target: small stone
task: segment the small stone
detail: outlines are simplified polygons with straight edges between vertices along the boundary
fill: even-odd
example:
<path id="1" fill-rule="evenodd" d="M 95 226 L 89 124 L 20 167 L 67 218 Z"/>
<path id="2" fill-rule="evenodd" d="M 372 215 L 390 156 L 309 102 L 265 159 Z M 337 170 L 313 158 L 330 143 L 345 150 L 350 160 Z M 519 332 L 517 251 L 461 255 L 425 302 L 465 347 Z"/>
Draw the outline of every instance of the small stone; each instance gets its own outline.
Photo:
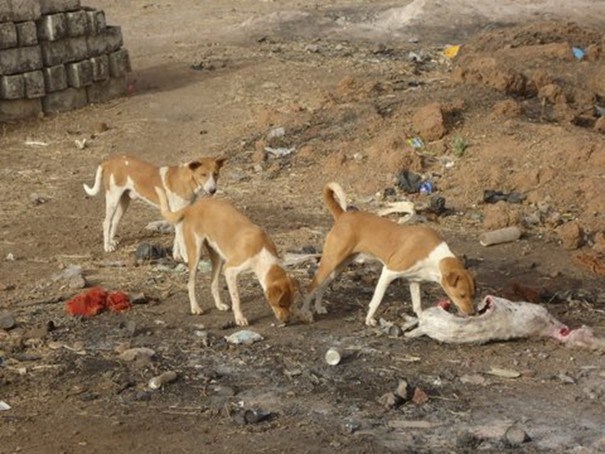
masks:
<path id="1" fill-rule="evenodd" d="M 424 391 L 420 388 L 414 388 L 414 393 L 412 397 L 412 402 L 416 405 L 420 406 L 423 405 L 428 402 L 429 398 L 425 391 Z"/>
<path id="2" fill-rule="evenodd" d="M 138 293 L 130 294 L 129 297 L 131 303 L 134 304 L 145 304 L 148 302 L 148 298 L 146 297 L 144 293 L 140 292 Z"/>
<path id="3" fill-rule="evenodd" d="M 79 275 L 74 275 L 76 276 L 71 276 L 67 281 L 67 287 L 71 289 L 82 289 L 87 287 L 88 283 L 84 277 L 85 276 Z"/>
<path id="4" fill-rule="evenodd" d="M 395 408 L 401 405 L 402 401 L 401 397 L 392 392 L 388 392 L 379 397 L 378 401 L 384 408 L 389 409 Z"/>
<path id="5" fill-rule="evenodd" d="M 12 314 L 6 311 L 4 311 L 0 313 L 0 329 L 9 330 L 15 327 L 16 326 L 16 322 Z"/>
<path id="6" fill-rule="evenodd" d="M 410 390 L 409 384 L 404 380 L 399 380 L 399 382 L 396 390 L 395 393 L 402 398 L 402 399 L 407 400 L 409 396 Z"/>
<path id="7" fill-rule="evenodd" d="M 527 433 L 521 428 L 515 425 L 513 425 L 507 429 L 504 435 L 504 439 L 507 444 L 512 447 L 516 447 L 521 445 L 526 442 L 530 441 L 531 439 Z"/>
<path id="8" fill-rule="evenodd" d="M 472 375 L 464 375 L 460 377 L 460 381 L 464 384 L 479 385 L 485 385 L 486 381 L 486 379 L 482 376 L 478 374 L 474 374 Z"/>
<path id="9" fill-rule="evenodd" d="M 520 377 L 521 375 L 522 374 L 517 371 L 508 369 L 504 369 L 495 367 L 492 367 L 487 373 L 491 375 L 499 377 L 504 378 L 512 379 Z"/>
<path id="10" fill-rule="evenodd" d="M 136 401 L 140 401 L 145 402 L 151 400 L 151 393 L 147 391 L 140 391 L 142 390 L 135 392 L 134 400 Z"/>
<path id="11" fill-rule="evenodd" d="M 141 347 L 137 348 L 131 348 L 122 352 L 119 356 L 122 360 L 130 362 L 134 361 L 141 357 L 151 358 L 155 355 L 155 351 L 149 348 Z"/>
<path id="12" fill-rule="evenodd" d="M 583 230 L 577 222 L 568 222 L 562 226 L 557 229 L 557 233 L 561 241 L 564 248 L 568 250 L 573 250 L 577 249 L 582 246 L 583 242 Z"/>
<path id="13" fill-rule="evenodd" d="M 242 344 L 246 345 L 250 345 L 256 342 L 265 339 L 261 335 L 253 331 L 249 330 L 242 330 L 225 337 L 228 343 L 238 345 Z"/>
<path id="14" fill-rule="evenodd" d="M 94 131 L 97 133 L 102 133 L 110 129 L 107 123 L 103 122 L 97 122 L 94 127 Z"/>

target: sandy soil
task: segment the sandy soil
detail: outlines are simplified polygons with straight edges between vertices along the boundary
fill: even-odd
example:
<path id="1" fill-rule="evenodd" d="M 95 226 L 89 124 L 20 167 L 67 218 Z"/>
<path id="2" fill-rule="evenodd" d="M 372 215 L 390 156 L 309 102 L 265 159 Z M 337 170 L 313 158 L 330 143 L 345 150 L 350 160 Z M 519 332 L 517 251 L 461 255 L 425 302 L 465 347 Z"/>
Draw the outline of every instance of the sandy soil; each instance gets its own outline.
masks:
<path id="1" fill-rule="evenodd" d="M 257 283 L 249 276 L 240 280 L 245 313 L 263 340 L 250 346 L 231 346 L 223 337 L 236 331 L 230 314 L 212 308 L 208 273 L 200 273 L 198 291 L 205 315 L 189 316 L 185 273 L 172 260 L 135 264 L 134 252 L 142 242 L 171 246 L 172 236 L 144 229 L 160 215 L 142 202 L 133 203 L 119 228 L 120 248 L 112 254 L 102 252 L 103 197 L 86 198 L 81 183 L 91 183 L 97 163 L 113 153 L 129 153 L 160 164 L 177 164 L 201 155 L 228 156 L 217 194 L 230 200 L 269 232 L 282 252 L 321 247 L 332 220 L 321 199 L 321 186 L 332 179 L 340 182 L 356 207 L 376 212 L 388 202 L 410 197 L 419 209 L 430 204 L 430 195 L 406 194 L 396 185 L 400 170 L 413 170 L 434 184 L 434 194 L 446 198 L 447 216 L 423 212 L 416 220 L 437 228 L 478 277 L 479 295 L 494 294 L 537 301 L 570 327 L 588 325 L 605 337 L 605 295 L 599 270 L 605 249 L 605 142 L 596 106 L 605 108 L 603 2 L 334 1 L 327 4 L 304 1 L 97 1 L 94 6 L 105 9 L 109 23 L 121 25 L 133 65 L 130 96 L 63 115 L 0 126 L 0 323 L 7 312 L 16 319 L 16 328 L 0 331 L 0 399 L 12 408 L 0 412 L 0 452 L 270 452 L 505 452 L 513 447 L 524 452 L 597 452 L 605 450 L 605 363 L 602 352 L 565 347 L 547 338 L 474 345 L 445 345 L 426 338 L 412 339 L 362 325 L 379 270 L 376 266 L 351 265 L 326 295 L 330 312 L 309 325 L 276 326 Z M 144 294 L 147 301 L 122 314 L 104 313 L 89 319 L 74 319 L 65 313 L 65 301 L 81 291 L 74 282 L 57 277 L 71 265 L 82 266 L 87 285 Z M 391 284 L 378 316 L 400 325 L 411 312 L 408 289 L 402 282 Z M 477 242 L 482 231 L 515 224 L 525 231 L 518 242 L 485 248 Z M 419 391 L 416 397 L 389 407 L 381 398 L 396 389 L 401 379 Z M 523 203 L 484 203 L 485 189 L 522 193 Z M 150 360 L 125 361 L 117 352 L 127 347 L 149 347 L 156 352 Z M 156 392 L 146 388 L 149 378 L 171 369 L 179 377 Z M 326 350 L 334 345 L 345 353 L 342 363 L 334 367 L 323 362 Z M 262 152 L 266 146 L 297 149 L 285 158 L 274 158 Z M 444 297 L 438 286 L 423 286 L 425 305 Z M 303 285 L 310 281 L 312 265 L 291 268 Z M 511 426 L 526 432 L 529 442 L 504 437 Z M 245 410 L 257 410 L 266 416 L 257 422 L 245 422 Z M 444 47 L 464 44 L 455 59 L 443 57 Z M 517 373 L 514 379 L 491 374 L 493 367 Z M 583 60 L 573 58 L 572 45 L 586 50 Z M 271 130 L 283 126 L 285 136 L 270 139 Z M 421 138 L 424 146 L 415 150 L 406 140 Z M 79 150 L 74 141 L 87 138 L 87 147 Z"/>

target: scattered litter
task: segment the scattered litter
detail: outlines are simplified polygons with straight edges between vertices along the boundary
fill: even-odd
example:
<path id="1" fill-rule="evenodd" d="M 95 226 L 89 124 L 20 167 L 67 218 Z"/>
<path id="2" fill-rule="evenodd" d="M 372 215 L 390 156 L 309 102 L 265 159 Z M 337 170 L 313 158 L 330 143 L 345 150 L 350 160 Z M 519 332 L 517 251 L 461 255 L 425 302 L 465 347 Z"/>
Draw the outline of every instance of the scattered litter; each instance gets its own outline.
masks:
<path id="1" fill-rule="evenodd" d="M 278 128 L 271 129 L 267 135 L 267 139 L 271 139 L 283 137 L 285 134 L 285 128 L 283 127 L 278 127 Z"/>
<path id="2" fill-rule="evenodd" d="M 61 281 L 66 283 L 67 287 L 73 289 L 81 289 L 87 287 L 88 283 L 83 275 L 83 270 L 81 266 L 75 265 L 69 265 L 65 270 L 51 277 L 52 282 L 56 282 Z"/>
<path id="3" fill-rule="evenodd" d="M 411 400 L 415 405 L 419 406 L 423 405 L 428 402 L 429 398 L 425 391 L 420 388 L 416 387 L 414 390 L 414 392 Z"/>
<path id="4" fill-rule="evenodd" d="M 451 45 L 447 47 L 443 50 L 443 54 L 446 58 L 451 59 L 455 58 L 457 55 L 461 47 L 461 45 Z"/>
<path id="5" fill-rule="evenodd" d="M 413 137 L 415 138 L 408 138 L 406 141 L 406 143 L 415 149 L 420 149 L 424 147 L 424 144 L 421 138 L 417 137 Z"/>
<path id="6" fill-rule="evenodd" d="M 283 147 L 275 148 L 269 147 L 265 147 L 264 150 L 269 153 L 276 157 L 283 157 L 287 156 L 291 154 L 295 151 L 295 147 L 287 148 Z"/>
<path id="7" fill-rule="evenodd" d="M 422 176 L 408 170 L 402 170 L 397 177 L 397 186 L 401 189 L 408 193 L 417 193 L 422 182 Z"/>
<path id="8" fill-rule="evenodd" d="M 430 199 L 430 205 L 427 211 L 429 211 L 438 215 L 444 214 L 447 210 L 447 209 L 445 205 L 446 204 L 446 200 L 443 196 L 433 195 Z"/>
<path id="9" fill-rule="evenodd" d="M 386 409 L 392 409 L 398 407 L 403 403 L 403 399 L 399 396 L 392 392 L 387 392 L 378 398 L 378 403 L 382 405 Z"/>
<path id="10" fill-rule="evenodd" d="M 386 320 L 382 318 L 380 318 L 379 322 L 380 330 L 385 334 L 391 337 L 398 337 L 400 336 L 402 332 L 401 328 L 394 323 Z"/>
<path id="11" fill-rule="evenodd" d="M 518 240 L 522 234 L 521 228 L 514 226 L 504 228 L 490 231 L 484 233 L 479 236 L 479 241 L 482 246 L 487 246 L 510 242 Z"/>
<path id="12" fill-rule="evenodd" d="M 490 295 L 485 297 L 478 307 L 478 316 L 460 317 L 448 312 L 449 307 L 445 303 L 426 309 L 419 314 L 419 326 L 405 335 L 409 337 L 416 337 L 425 335 L 439 341 L 449 343 L 484 343 L 492 341 L 532 337 L 551 337 L 570 346 L 584 347 L 592 349 L 605 350 L 605 339 L 595 337 L 591 329 L 585 326 L 572 330 L 552 316 L 543 306 L 526 302 L 514 302 Z"/>
<path id="13" fill-rule="evenodd" d="M 335 348 L 331 348 L 329 349 L 328 349 L 325 355 L 325 359 L 326 363 L 332 366 L 335 366 L 339 364 L 341 360 L 341 353 Z"/>
<path id="14" fill-rule="evenodd" d="M 430 194 L 432 193 L 434 189 L 433 184 L 431 181 L 427 180 L 427 181 L 422 182 L 419 187 L 419 192 L 422 194 Z"/>
<path id="15" fill-rule="evenodd" d="M 87 146 L 87 139 L 85 138 L 81 140 L 75 139 L 75 144 L 77 149 L 81 150 L 85 149 Z"/>
<path id="16" fill-rule="evenodd" d="M 86 292 L 81 293 L 69 300 L 66 304 L 66 310 L 70 315 L 87 317 L 94 316 L 105 310 L 109 310 L 113 312 L 119 312 L 130 309 L 132 306 L 127 295 L 121 291 L 113 292 L 108 292 L 100 287 L 94 287 Z"/>
<path id="17" fill-rule="evenodd" d="M 263 421 L 267 419 L 271 416 L 271 412 L 267 412 L 259 409 L 247 409 L 244 413 L 244 419 L 247 424 L 255 424 Z"/>
<path id="18" fill-rule="evenodd" d="M 144 228 L 146 229 L 154 232 L 163 233 L 173 233 L 174 231 L 174 226 L 166 221 L 159 220 L 161 221 L 153 221 L 147 224 L 148 225 Z"/>
<path id="19" fill-rule="evenodd" d="M 487 374 L 495 376 L 502 378 L 509 378 L 507 379 L 519 378 L 521 375 L 521 373 L 517 371 L 508 369 L 504 369 L 495 367 L 493 367 L 488 371 L 486 372 Z"/>
<path id="20" fill-rule="evenodd" d="M 388 204 L 388 207 L 378 211 L 378 216 L 386 216 L 395 213 L 404 213 L 404 216 L 399 218 L 398 223 L 404 223 L 410 220 L 416 213 L 415 206 L 413 202 L 405 200 L 406 201 L 400 201 Z"/>
<path id="21" fill-rule="evenodd" d="M 258 341 L 264 340 L 263 336 L 253 331 L 249 330 L 242 330 L 225 337 L 225 339 L 230 343 L 235 345 L 239 345 L 243 344 L 246 345 L 250 345 Z"/>
<path id="22" fill-rule="evenodd" d="M 460 382 L 464 384 L 479 385 L 485 385 L 486 383 L 486 379 L 482 376 L 478 374 L 473 374 L 471 375 L 464 375 L 460 377 Z"/>
<path id="23" fill-rule="evenodd" d="M 602 106 L 595 105 L 594 112 L 595 110 L 595 115 L 598 117 L 605 117 L 605 107 L 600 107 Z"/>
<path id="24" fill-rule="evenodd" d="M 29 139 L 25 141 L 25 145 L 28 146 L 40 146 L 44 147 L 49 146 L 49 144 L 45 142 L 40 141 L 30 140 Z"/>
<path id="25" fill-rule="evenodd" d="M 489 190 L 484 190 L 483 201 L 486 203 L 496 203 L 500 201 L 505 201 L 509 203 L 513 203 L 517 204 L 522 202 L 525 200 L 526 196 L 520 193 L 516 192 L 505 193 L 505 192 L 495 190 L 491 190 L 487 189 Z"/>
<path id="26" fill-rule="evenodd" d="M 30 200 L 32 204 L 32 205 L 37 206 L 44 204 L 51 200 L 51 197 L 44 195 L 36 193 L 32 193 L 31 195 L 30 193 Z"/>
<path id="27" fill-rule="evenodd" d="M 574 57 L 578 60 L 582 60 L 585 56 L 586 55 L 585 51 L 581 48 L 577 47 L 572 47 L 572 53 Z"/>
<path id="28" fill-rule="evenodd" d="M 8 253 L 6 257 L 6 261 L 14 261 L 16 260 L 14 254 L 12 253 Z"/>
<path id="29" fill-rule="evenodd" d="M 7 403 L 5 401 L 1 401 L 0 399 L 0 411 L 7 411 L 11 409 L 11 406 Z"/>
<path id="30" fill-rule="evenodd" d="M 148 383 L 148 387 L 153 390 L 156 390 L 160 388 L 165 384 L 169 383 L 176 380 L 177 376 L 176 372 L 172 371 L 168 371 L 161 374 L 150 379 Z"/>
<path id="31" fill-rule="evenodd" d="M 145 304 L 147 303 L 149 299 L 148 298 L 144 293 L 140 292 L 138 293 L 130 294 L 129 297 L 131 303 L 136 305 L 141 304 Z"/>

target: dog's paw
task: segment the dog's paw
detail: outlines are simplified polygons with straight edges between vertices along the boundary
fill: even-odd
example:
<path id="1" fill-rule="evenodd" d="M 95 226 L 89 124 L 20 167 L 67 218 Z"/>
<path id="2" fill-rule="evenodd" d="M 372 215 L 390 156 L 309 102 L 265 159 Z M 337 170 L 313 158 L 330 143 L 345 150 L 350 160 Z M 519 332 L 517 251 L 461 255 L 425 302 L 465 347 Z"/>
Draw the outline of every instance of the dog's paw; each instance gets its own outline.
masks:
<path id="1" fill-rule="evenodd" d="M 313 323 L 314 319 L 313 314 L 311 311 L 305 310 L 307 311 L 300 311 L 297 315 L 301 322 L 306 323 Z"/>
<path id="2" fill-rule="evenodd" d="M 110 243 L 105 245 L 104 248 L 105 252 L 113 252 L 117 249 L 118 243 L 118 241 L 116 240 L 112 240 Z"/>
<path id="3" fill-rule="evenodd" d="M 370 326 L 371 327 L 377 326 L 377 320 L 373 317 L 367 317 L 365 322 L 366 326 Z"/>
<path id="4" fill-rule="evenodd" d="M 316 305 L 315 308 L 315 312 L 318 314 L 327 314 L 328 312 L 327 308 L 325 306 L 321 305 Z"/>
<path id="5" fill-rule="evenodd" d="M 221 302 L 222 303 L 217 303 L 215 304 L 218 310 L 223 311 L 228 311 L 230 310 L 230 306 L 226 304 Z"/>
<path id="6" fill-rule="evenodd" d="M 242 315 L 236 315 L 235 317 L 235 321 L 238 326 L 248 326 L 249 324 L 247 319 Z"/>
<path id="7" fill-rule="evenodd" d="M 191 307 L 191 314 L 194 315 L 199 315 L 203 314 L 203 310 L 198 306 L 193 306 L 195 307 Z"/>

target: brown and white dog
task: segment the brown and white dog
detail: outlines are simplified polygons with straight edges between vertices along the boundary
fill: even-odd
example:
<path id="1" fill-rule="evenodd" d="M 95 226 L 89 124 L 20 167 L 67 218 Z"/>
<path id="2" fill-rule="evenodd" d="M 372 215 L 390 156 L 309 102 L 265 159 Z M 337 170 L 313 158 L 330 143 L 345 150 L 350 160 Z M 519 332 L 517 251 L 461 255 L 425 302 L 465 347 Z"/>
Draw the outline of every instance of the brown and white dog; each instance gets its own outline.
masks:
<path id="1" fill-rule="evenodd" d="M 329 183 L 323 190 L 324 199 L 334 218 L 335 224 L 327 235 L 318 270 L 308 288 L 309 292 L 303 304 L 301 316 L 309 322 L 313 318 L 310 308 L 311 299 L 315 298 L 315 312 L 320 313 L 327 313 L 321 303 L 322 297 L 329 283 L 359 254 L 371 256 L 383 263 L 383 268 L 370 304 L 365 323 L 369 326 L 376 325 L 375 313 L 381 302 L 387 287 L 394 279 L 405 278 L 409 283 L 414 313 L 419 314 L 421 310 L 420 282 L 437 282 L 462 313 L 474 314 L 473 300 L 475 292 L 474 279 L 450 250 L 448 246 L 436 231 L 426 226 L 403 226 L 370 213 L 359 211 L 346 211 L 346 197 L 342 188 L 336 183 Z"/>
<path id="2" fill-rule="evenodd" d="M 118 224 L 129 205 L 130 200 L 139 198 L 158 208 L 160 203 L 154 187 L 163 187 L 167 195 L 169 206 L 173 209 L 179 209 L 192 203 L 203 190 L 212 196 L 216 191 L 219 172 L 226 159 L 205 157 L 177 166 L 160 167 L 131 156 L 123 155 L 112 157 L 100 164 L 97 169 L 94 184 L 92 188 L 85 184 L 83 186 L 88 195 L 93 196 L 98 194 L 102 187 L 105 191 L 106 211 L 103 224 L 104 250 L 110 252 L 116 250 L 117 242 L 114 238 Z M 173 255 L 175 259 L 186 258 L 181 250 L 180 231 L 176 228 Z"/>
<path id="3" fill-rule="evenodd" d="M 169 222 L 176 225 L 181 224 L 189 269 L 188 291 L 192 315 L 203 313 L 197 301 L 195 291 L 195 282 L 202 245 L 207 249 L 212 266 L 211 291 L 216 307 L 222 311 L 227 311 L 230 307 L 221 301 L 218 278 L 223 269 L 231 299 L 236 324 L 242 326 L 249 325 L 241 310 L 237 282 L 238 275 L 242 272 L 250 271 L 254 272 L 277 319 L 284 323 L 290 319 L 292 306 L 298 291 L 298 284 L 296 280 L 288 276 L 280 264 L 276 247 L 265 231 L 253 223 L 226 200 L 211 198 L 200 199 L 193 204 L 174 212 L 170 211 L 164 191 L 160 188 L 155 188 L 159 197 L 162 216 Z"/>

